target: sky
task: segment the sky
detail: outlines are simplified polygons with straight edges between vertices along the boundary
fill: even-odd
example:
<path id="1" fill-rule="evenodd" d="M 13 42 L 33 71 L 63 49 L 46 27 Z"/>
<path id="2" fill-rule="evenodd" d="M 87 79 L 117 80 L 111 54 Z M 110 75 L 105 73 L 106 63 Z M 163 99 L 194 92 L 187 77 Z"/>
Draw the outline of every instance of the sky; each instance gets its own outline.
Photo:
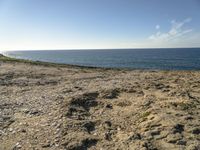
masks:
<path id="1" fill-rule="evenodd" d="M 11 50 L 35 50 L 68 49 L 90 49 L 125 48 L 158 48 L 181 47 L 200 47 L 200 0 L 0 0 L 0 51 Z"/>

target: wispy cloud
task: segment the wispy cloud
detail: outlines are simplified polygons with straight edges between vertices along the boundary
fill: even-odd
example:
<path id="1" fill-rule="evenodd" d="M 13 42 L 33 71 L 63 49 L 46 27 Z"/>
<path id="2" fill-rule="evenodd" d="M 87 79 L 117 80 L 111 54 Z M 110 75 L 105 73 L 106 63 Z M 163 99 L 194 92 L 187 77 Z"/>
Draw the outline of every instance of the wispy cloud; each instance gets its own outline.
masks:
<path id="1" fill-rule="evenodd" d="M 191 22 L 192 19 L 190 18 L 188 18 L 186 19 L 181 22 L 175 21 L 177 20 L 172 20 L 171 22 L 171 26 L 170 30 L 166 32 L 162 32 L 158 29 L 160 29 L 160 26 L 158 25 L 156 25 L 156 29 L 159 30 L 154 34 L 149 37 L 149 39 L 157 42 L 166 42 L 172 40 L 177 39 L 186 34 L 193 31 L 193 29 L 186 29 L 185 30 L 184 25 L 187 23 Z"/>
<path id="2" fill-rule="evenodd" d="M 155 27 L 157 30 L 160 29 L 160 25 L 156 25 L 156 27 Z"/>
<path id="3" fill-rule="evenodd" d="M 119 46 L 117 46 L 115 47 L 128 48 L 167 48 L 194 47 L 200 47 L 199 38 L 200 40 L 200 32 L 197 30 L 195 30 L 197 32 L 191 32 L 194 31 L 194 29 L 190 26 L 193 24 L 189 24 L 192 20 L 191 18 L 187 18 L 182 21 L 171 20 L 169 24 L 169 29 L 164 32 L 163 32 L 160 24 L 155 25 L 154 30 L 155 28 L 155 33 L 150 36 L 145 38 L 146 39 L 135 39 L 133 42 L 132 40 L 128 41 L 122 41 L 115 44 Z"/>

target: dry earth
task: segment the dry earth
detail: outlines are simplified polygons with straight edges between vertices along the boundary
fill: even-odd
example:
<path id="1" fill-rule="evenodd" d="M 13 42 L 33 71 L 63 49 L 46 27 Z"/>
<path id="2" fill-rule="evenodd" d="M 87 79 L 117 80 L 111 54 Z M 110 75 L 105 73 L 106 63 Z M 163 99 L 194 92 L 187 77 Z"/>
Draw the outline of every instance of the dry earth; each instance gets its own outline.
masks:
<path id="1" fill-rule="evenodd" d="M 123 70 L 117 70 L 93 69 L 74 67 L 49 67 L 20 63 L 10 63 L 0 62 L 0 150 L 32 150 L 50 149 L 53 150 L 108 150 L 192 150 L 200 150 L 200 72 L 196 71 L 149 71 L 135 70 L 131 71 Z"/>

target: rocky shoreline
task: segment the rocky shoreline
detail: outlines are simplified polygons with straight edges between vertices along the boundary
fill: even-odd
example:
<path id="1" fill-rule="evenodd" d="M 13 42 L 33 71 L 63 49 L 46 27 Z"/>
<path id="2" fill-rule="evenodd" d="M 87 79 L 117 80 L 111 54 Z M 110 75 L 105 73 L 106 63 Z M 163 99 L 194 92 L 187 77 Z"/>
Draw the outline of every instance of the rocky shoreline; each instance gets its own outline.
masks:
<path id="1" fill-rule="evenodd" d="M 169 71 L 121 70 L 94 68 L 75 67 L 66 65 L 52 65 L 19 61 L 15 59 L 10 60 L 8 57 L 0 56 L 0 150 L 20 149 L 25 150 L 31 149 L 36 150 L 44 149 L 61 150 L 92 150 L 96 149 L 101 150 L 107 149 L 114 150 L 120 149 L 135 150 L 166 150 L 170 149 L 179 150 L 200 150 L 200 71 Z"/>

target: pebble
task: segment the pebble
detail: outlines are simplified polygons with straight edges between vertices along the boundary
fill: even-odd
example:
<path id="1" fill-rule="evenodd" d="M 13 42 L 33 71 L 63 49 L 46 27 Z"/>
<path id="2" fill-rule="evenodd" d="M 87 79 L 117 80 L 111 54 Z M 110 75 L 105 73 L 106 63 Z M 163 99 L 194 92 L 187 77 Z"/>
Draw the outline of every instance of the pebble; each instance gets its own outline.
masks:
<path id="1" fill-rule="evenodd" d="M 19 130 L 24 133 L 27 131 L 24 129 Z"/>
<path id="2" fill-rule="evenodd" d="M 180 124 L 176 124 L 173 128 L 172 131 L 175 135 L 175 133 L 180 133 L 184 131 L 184 125 Z"/>
<path id="3" fill-rule="evenodd" d="M 152 130 L 154 131 L 148 131 L 144 133 L 144 136 L 149 137 L 157 135 L 160 135 L 160 131 L 156 130 Z"/>
<path id="4" fill-rule="evenodd" d="M 20 121 L 19 125 L 23 125 L 22 121 L 21 123 Z"/>
<path id="5" fill-rule="evenodd" d="M 128 140 L 141 140 L 142 137 L 141 136 L 139 133 L 135 133 L 129 137 Z"/>
<path id="6" fill-rule="evenodd" d="M 13 150 L 16 150 L 22 148 L 22 147 L 19 142 L 18 142 L 14 145 Z"/>
<path id="7" fill-rule="evenodd" d="M 106 132 L 105 135 L 105 139 L 110 141 L 111 139 L 111 133 L 110 132 Z"/>
<path id="8" fill-rule="evenodd" d="M 95 135 L 97 135 L 96 131 L 93 135 L 97 136 Z"/>
<path id="9" fill-rule="evenodd" d="M 106 107 L 106 108 L 113 109 L 113 106 L 111 104 L 107 104 Z"/>
<path id="10" fill-rule="evenodd" d="M 176 144 L 179 145 L 186 145 L 186 141 L 182 140 L 179 141 L 178 140 Z"/>
<path id="11" fill-rule="evenodd" d="M 196 134 L 199 135 L 200 133 L 200 128 L 195 128 L 193 129 L 192 130 L 192 134 Z"/>
<path id="12" fill-rule="evenodd" d="M 30 112 L 30 110 L 28 109 L 23 109 L 23 112 L 26 114 Z"/>
<path id="13" fill-rule="evenodd" d="M 50 143 L 46 143 L 41 146 L 44 148 L 46 148 L 51 146 Z"/>
<path id="14" fill-rule="evenodd" d="M 105 121 L 105 127 L 108 128 L 112 126 L 112 123 L 109 121 Z"/>
<path id="15" fill-rule="evenodd" d="M 37 110 L 33 110 L 28 113 L 31 115 L 39 115 L 39 111 Z"/>
<path id="16" fill-rule="evenodd" d="M 5 134 L 1 129 L 0 132 L 0 136 L 4 134 Z"/>
<path id="17" fill-rule="evenodd" d="M 50 125 L 52 126 L 56 126 L 57 123 L 55 122 Z"/>
<path id="18" fill-rule="evenodd" d="M 168 135 L 166 140 L 167 140 L 168 143 L 175 143 L 180 140 L 182 139 L 182 138 L 181 134 L 177 133 L 178 134 L 172 134 Z"/>
<path id="19" fill-rule="evenodd" d="M 13 128 L 8 128 L 8 131 L 11 132 L 13 131 Z"/>
<path id="20" fill-rule="evenodd" d="M 192 120 L 194 118 L 191 116 L 187 116 L 186 115 L 185 120 Z"/>

